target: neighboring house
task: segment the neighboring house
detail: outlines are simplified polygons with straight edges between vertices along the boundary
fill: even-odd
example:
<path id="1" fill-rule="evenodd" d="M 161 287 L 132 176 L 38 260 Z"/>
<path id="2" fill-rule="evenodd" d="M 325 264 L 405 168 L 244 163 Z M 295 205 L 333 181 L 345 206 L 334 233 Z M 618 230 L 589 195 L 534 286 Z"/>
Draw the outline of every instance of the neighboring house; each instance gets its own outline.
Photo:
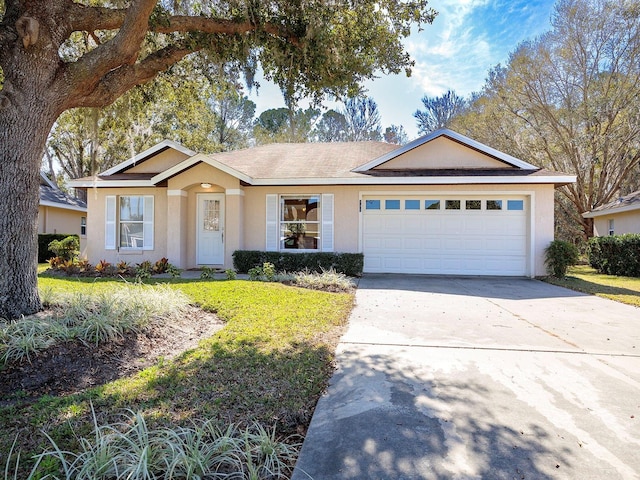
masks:
<path id="1" fill-rule="evenodd" d="M 85 202 L 65 194 L 42 172 L 40 175 L 40 198 L 38 214 L 38 233 L 65 234 L 76 234 L 80 236 L 81 252 L 86 248 L 87 220 L 87 206 Z"/>
<path id="2" fill-rule="evenodd" d="M 640 191 L 636 191 L 628 195 L 621 197 L 614 201 L 596 208 L 589 212 L 584 213 L 582 217 L 594 219 L 594 236 L 604 236 L 617 234 L 636 233 L 640 233 Z"/>
<path id="3" fill-rule="evenodd" d="M 95 177 L 69 182 L 75 188 L 88 188 L 88 258 L 93 263 L 101 259 L 136 263 L 167 257 L 171 263 L 183 269 L 206 265 L 232 268 L 232 252 L 239 249 L 277 251 L 364 252 L 365 272 L 530 276 L 545 275 L 544 250 L 554 236 L 554 188 L 575 181 L 574 176 L 543 170 L 449 130 L 440 130 L 401 147 L 380 142 L 272 144 L 232 152 L 204 155 L 167 140 Z"/>

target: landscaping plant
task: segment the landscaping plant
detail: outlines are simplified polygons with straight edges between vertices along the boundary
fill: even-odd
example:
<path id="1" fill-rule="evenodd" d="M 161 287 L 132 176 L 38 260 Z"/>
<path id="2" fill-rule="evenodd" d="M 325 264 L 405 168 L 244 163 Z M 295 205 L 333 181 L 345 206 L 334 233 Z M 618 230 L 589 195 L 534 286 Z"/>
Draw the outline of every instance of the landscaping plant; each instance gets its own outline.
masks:
<path id="1" fill-rule="evenodd" d="M 557 278 L 564 278 L 566 274 L 568 267 L 577 263 L 579 256 L 578 248 L 574 244 L 561 240 L 553 240 L 545 250 L 545 263 L 550 273 Z"/>

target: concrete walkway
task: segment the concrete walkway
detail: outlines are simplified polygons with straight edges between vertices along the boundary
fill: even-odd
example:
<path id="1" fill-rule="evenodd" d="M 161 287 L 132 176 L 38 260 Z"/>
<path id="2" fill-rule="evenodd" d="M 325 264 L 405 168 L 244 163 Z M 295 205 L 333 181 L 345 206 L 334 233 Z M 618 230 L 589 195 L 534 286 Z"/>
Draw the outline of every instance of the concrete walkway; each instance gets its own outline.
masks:
<path id="1" fill-rule="evenodd" d="M 361 280 L 349 326 L 337 350 L 338 367 L 325 396 L 320 399 L 292 479 L 369 479 L 640 479 L 640 309 L 527 279 L 429 277 L 425 276 L 367 275 Z"/>

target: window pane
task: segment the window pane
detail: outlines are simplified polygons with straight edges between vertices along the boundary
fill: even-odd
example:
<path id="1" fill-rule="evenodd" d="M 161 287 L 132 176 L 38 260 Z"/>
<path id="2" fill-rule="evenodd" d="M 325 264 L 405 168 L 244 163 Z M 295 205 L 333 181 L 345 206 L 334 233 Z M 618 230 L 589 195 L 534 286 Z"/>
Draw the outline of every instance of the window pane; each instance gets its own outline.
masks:
<path id="1" fill-rule="evenodd" d="M 120 221 L 143 221 L 144 203 L 144 198 L 141 196 L 122 196 L 120 199 Z"/>
<path id="2" fill-rule="evenodd" d="M 313 221 L 317 221 L 318 217 L 318 212 L 319 198 L 315 196 L 308 197 L 281 197 L 281 220 L 284 221 L 308 220 Z"/>
<path id="3" fill-rule="evenodd" d="M 202 227 L 203 231 L 216 231 L 216 232 L 220 230 L 219 219 L 220 221 L 220 200 L 204 200 L 204 206 L 203 223 Z"/>
<path id="4" fill-rule="evenodd" d="M 481 200 L 466 200 L 466 207 L 465 205 L 466 210 L 480 210 L 481 208 Z"/>
<path id="5" fill-rule="evenodd" d="M 124 222 L 120 224 L 120 247 L 127 248 L 143 248 L 143 223 L 136 223 Z"/>
<path id="6" fill-rule="evenodd" d="M 388 210 L 399 210 L 400 208 L 400 200 L 385 200 L 385 209 Z"/>
<path id="7" fill-rule="evenodd" d="M 281 223 L 281 248 L 286 249 L 298 249 L 317 250 L 319 242 L 319 227 L 317 223 L 290 222 L 292 223 Z"/>
<path id="8" fill-rule="evenodd" d="M 508 200 L 507 203 L 507 210 L 520 210 L 520 211 L 524 209 L 524 204 L 523 200 Z"/>
<path id="9" fill-rule="evenodd" d="M 461 208 L 461 204 L 460 200 L 446 200 L 445 203 L 445 209 L 450 210 L 458 210 Z"/>
<path id="10" fill-rule="evenodd" d="M 420 200 L 405 200 L 405 210 L 420 210 Z"/>
<path id="11" fill-rule="evenodd" d="M 381 206 L 380 200 L 366 200 L 365 203 L 365 209 L 368 210 L 380 210 L 380 206 Z"/>
<path id="12" fill-rule="evenodd" d="M 487 200 L 487 210 L 502 210 L 502 200 Z"/>
<path id="13" fill-rule="evenodd" d="M 425 200 L 425 209 L 430 210 L 439 210 L 440 208 L 440 200 Z"/>

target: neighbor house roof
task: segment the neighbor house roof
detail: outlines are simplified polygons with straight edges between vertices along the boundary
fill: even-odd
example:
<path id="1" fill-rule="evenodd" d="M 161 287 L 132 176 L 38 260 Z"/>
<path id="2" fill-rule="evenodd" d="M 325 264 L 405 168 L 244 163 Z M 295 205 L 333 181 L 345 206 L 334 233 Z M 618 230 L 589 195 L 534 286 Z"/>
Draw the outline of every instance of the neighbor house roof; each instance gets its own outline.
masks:
<path id="1" fill-rule="evenodd" d="M 48 206 L 65 209 L 86 212 L 87 208 L 85 202 L 74 197 L 67 195 L 63 192 L 43 173 L 41 173 L 40 190 L 40 200 L 39 204 L 43 206 Z"/>
<path id="2" fill-rule="evenodd" d="M 583 217 L 587 218 L 591 218 L 636 210 L 640 210 L 640 190 L 627 195 L 601 206 L 597 207 L 590 211 L 583 214 Z"/>

